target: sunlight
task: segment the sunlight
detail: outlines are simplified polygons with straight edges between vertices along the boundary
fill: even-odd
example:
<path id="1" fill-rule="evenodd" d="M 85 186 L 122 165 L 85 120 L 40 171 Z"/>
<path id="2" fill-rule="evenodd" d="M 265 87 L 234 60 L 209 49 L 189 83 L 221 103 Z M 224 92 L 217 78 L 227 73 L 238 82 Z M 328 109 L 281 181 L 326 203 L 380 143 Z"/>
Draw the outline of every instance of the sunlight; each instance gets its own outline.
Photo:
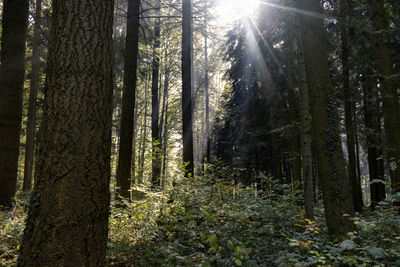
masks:
<path id="1" fill-rule="evenodd" d="M 217 12 L 219 17 L 226 23 L 231 23 L 241 18 L 245 17 L 249 17 L 254 15 L 260 2 L 259 0 L 245 0 L 247 1 L 239 0 L 218 0 Z"/>

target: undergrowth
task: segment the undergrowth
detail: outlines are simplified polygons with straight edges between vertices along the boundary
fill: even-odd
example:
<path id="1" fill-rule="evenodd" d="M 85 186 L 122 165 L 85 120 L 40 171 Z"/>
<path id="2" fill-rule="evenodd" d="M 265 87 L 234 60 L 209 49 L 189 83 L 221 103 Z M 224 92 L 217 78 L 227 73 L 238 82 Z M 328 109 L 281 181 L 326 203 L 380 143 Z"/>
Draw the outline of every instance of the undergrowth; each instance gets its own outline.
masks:
<path id="1" fill-rule="evenodd" d="M 388 203 L 382 202 L 374 212 L 367 211 L 354 219 L 358 231 L 349 234 L 347 240 L 336 241 L 327 237 L 322 208 L 317 208 L 316 222 L 305 219 L 301 201 L 301 192 L 269 180 L 270 189 L 264 193 L 254 189 L 229 185 L 222 182 L 215 182 L 213 174 L 204 176 L 178 182 L 174 188 L 163 193 L 150 191 L 145 188 L 133 188 L 134 201 L 125 203 L 124 209 L 112 203 L 107 257 L 109 266 L 400 266 L 400 215 Z M 19 239 L 22 233 L 25 215 L 24 206 L 26 202 L 19 202 L 13 211 L 6 213 L 0 213 L 0 266 L 15 266 Z"/>

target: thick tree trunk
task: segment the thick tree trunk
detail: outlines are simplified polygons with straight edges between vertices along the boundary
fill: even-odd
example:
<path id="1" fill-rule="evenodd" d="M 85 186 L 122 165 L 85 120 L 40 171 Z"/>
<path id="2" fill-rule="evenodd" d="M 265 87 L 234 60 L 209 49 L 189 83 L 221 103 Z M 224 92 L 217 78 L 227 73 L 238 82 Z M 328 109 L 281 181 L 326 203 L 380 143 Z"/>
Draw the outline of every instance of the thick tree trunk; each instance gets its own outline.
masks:
<path id="1" fill-rule="evenodd" d="M 192 103 L 193 99 L 192 95 L 193 85 L 193 26 L 193 11 L 192 0 L 183 0 L 182 41 L 182 99 L 183 133 L 183 163 L 185 167 L 185 177 L 193 176 L 194 166 L 193 141 L 193 105 Z"/>
<path id="2" fill-rule="evenodd" d="M 47 71 L 47 88 L 46 103 L 43 120 L 43 131 L 36 178 L 36 186 L 32 195 L 27 222 L 20 251 L 18 266 L 105 266 L 108 225 L 111 137 L 112 97 L 111 68 L 113 1 L 64 0 L 60 1 L 53 1 L 52 30 Z"/>
<path id="3" fill-rule="evenodd" d="M 42 0 L 37 0 L 36 3 L 35 20 L 33 41 L 32 50 L 32 68 L 31 73 L 30 92 L 29 96 L 28 119 L 27 126 L 26 147 L 25 160 L 24 173 L 23 190 L 27 191 L 31 190 L 32 186 L 32 174 L 34 158 L 35 137 L 36 121 L 36 108 L 37 92 L 39 84 L 41 67 L 40 69 L 40 56 L 39 45 L 41 40 L 40 35 L 40 28 L 42 5 Z"/>
<path id="4" fill-rule="evenodd" d="M 3 4 L 2 25 L 1 52 L 0 58 L 1 62 L 0 71 L 0 186 L 0 206 L 7 209 L 12 207 L 14 196 L 16 192 L 16 186 L 18 170 L 18 162 L 22 113 L 22 97 L 24 81 L 25 63 L 25 46 L 29 4 L 29 0 L 4 0 Z"/>
<path id="5" fill-rule="evenodd" d="M 345 167 L 340 135 L 338 129 L 339 117 L 335 105 L 335 95 L 330 81 L 328 63 L 326 38 L 326 34 L 323 27 L 324 21 L 321 17 L 314 16 L 301 15 L 301 26 L 308 84 L 309 86 L 312 119 L 313 129 L 315 138 L 318 166 L 318 173 L 320 178 L 323 195 L 326 219 L 329 233 L 338 236 L 343 237 L 349 232 L 354 230 L 354 226 L 351 218 L 354 214 L 350 187 Z M 323 12 L 319 0 L 304 0 L 299 3 L 302 10 L 319 13 Z"/>
<path id="6" fill-rule="evenodd" d="M 342 65 L 343 87 L 344 99 L 345 121 L 348 155 L 349 161 L 348 168 L 348 172 L 353 198 L 353 205 L 356 212 L 361 212 L 363 208 L 362 201 L 362 196 L 360 188 L 360 182 L 357 175 L 357 168 L 355 140 L 356 133 L 354 125 L 353 112 L 355 109 L 355 105 L 353 99 L 353 93 L 350 87 L 350 77 L 349 54 L 348 34 L 347 25 L 347 17 L 348 9 L 346 0 L 340 0 L 341 28 L 341 57 Z"/>
<path id="7" fill-rule="evenodd" d="M 377 65 L 382 90 L 384 119 L 384 124 L 387 143 L 388 159 L 391 171 L 392 191 L 394 193 L 400 192 L 400 113 L 399 100 L 397 96 L 397 86 L 394 79 L 394 74 L 392 57 L 390 47 L 391 46 L 388 31 L 388 19 L 384 9 L 384 0 L 370 0 L 371 16 L 376 32 L 374 35 L 375 37 L 377 56 Z"/>
<path id="8" fill-rule="evenodd" d="M 155 16 L 156 16 L 154 29 L 153 42 L 153 52 L 152 75 L 152 110 L 151 121 L 152 139 L 152 186 L 160 186 L 161 166 L 161 160 L 160 155 L 161 151 L 159 135 L 159 85 L 158 87 L 159 79 L 159 74 L 160 56 L 159 52 L 160 48 L 160 11 L 160 0 L 155 0 Z"/>
<path id="9" fill-rule="evenodd" d="M 310 110 L 310 101 L 308 84 L 305 64 L 303 42 L 301 32 L 299 28 L 298 35 L 298 69 L 300 84 L 300 108 L 301 126 L 300 130 L 301 148 L 301 153 L 302 159 L 301 159 L 305 206 L 306 218 L 313 220 L 315 215 L 314 212 L 314 194 L 313 171 L 313 154 L 312 150 L 313 146 L 312 121 Z"/>
<path id="10" fill-rule="evenodd" d="M 117 170 L 117 194 L 122 197 L 126 198 L 130 197 L 131 174 L 132 154 L 133 130 L 133 126 L 135 102 L 135 96 L 137 77 L 137 61 L 138 53 L 139 31 L 140 0 L 129 0 L 128 5 L 127 31 L 126 40 L 126 54 L 124 72 L 124 89 L 122 101 L 121 126 L 120 133 L 120 139 L 119 154 Z"/>

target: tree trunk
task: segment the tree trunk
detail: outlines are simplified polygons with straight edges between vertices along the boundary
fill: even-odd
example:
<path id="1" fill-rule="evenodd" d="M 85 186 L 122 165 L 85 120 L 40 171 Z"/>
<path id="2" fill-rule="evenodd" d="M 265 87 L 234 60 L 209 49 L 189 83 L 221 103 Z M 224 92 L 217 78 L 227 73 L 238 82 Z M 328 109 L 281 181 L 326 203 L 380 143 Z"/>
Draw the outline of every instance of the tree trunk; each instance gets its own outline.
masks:
<path id="1" fill-rule="evenodd" d="M 0 61 L 1 59 L 0 74 L 0 185 L 0 207 L 7 209 L 12 207 L 14 196 L 16 192 L 16 186 L 18 170 L 18 162 L 22 113 L 22 96 L 24 83 L 25 61 L 25 46 L 29 4 L 29 0 L 3 0 L 2 28 L 1 47 Z"/>
<path id="2" fill-rule="evenodd" d="M 132 154 L 133 130 L 133 126 L 135 102 L 135 96 L 137 77 L 137 64 L 138 50 L 139 32 L 140 0 L 129 0 L 128 5 L 127 31 L 126 40 L 126 54 L 124 72 L 124 89 L 122 101 L 121 126 L 120 133 L 120 139 L 119 154 L 117 170 L 117 194 L 122 197 L 126 198 L 130 197 L 131 174 Z"/>
<path id="3" fill-rule="evenodd" d="M 42 0 L 37 0 L 36 3 L 35 20 L 33 41 L 32 50 L 32 66 L 31 75 L 30 90 L 29 99 L 28 116 L 27 129 L 26 144 L 25 163 L 24 170 L 23 191 L 30 191 L 32 187 L 32 174 L 34 158 L 35 137 L 36 121 L 36 108 L 37 92 L 39 84 L 41 67 L 40 69 L 40 56 L 39 45 L 41 40 L 40 35 L 40 27 L 42 6 Z"/>
<path id="4" fill-rule="evenodd" d="M 142 148 L 140 158 L 139 174 L 138 183 L 141 184 L 143 183 L 144 166 L 145 158 L 146 145 L 147 137 L 147 124 L 148 110 L 147 91 L 147 85 L 148 87 L 147 81 L 144 89 L 145 91 L 145 98 L 144 117 L 144 121 L 142 131 Z"/>
<path id="5" fill-rule="evenodd" d="M 185 177 L 193 176 L 194 166 L 193 143 L 193 107 L 192 103 L 193 99 L 192 95 L 193 85 L 193 23 L 193 11 L 192 0 L 183 0 L 183 4 L 182 37 L 182 99 L 183 133 L 183 163 L 185 167 Z"/>
<path id="6" fill-rule="evenodd" d="M 302 34 L 299 28 L 298 33 L 298 70 L 300 82 L 300 107 L 301 127 L 300 131 L 301 147 L 301 151 L 302 159 L 301 159 L 305 206 L 306 218 L 313 220 L 315 215 L 314 212 L 314 195 L 313 172 L 313 155 L 312 150 L 313 146 L 312 121 L 310 110 L 310 101 L 308 84 L 305 66 L 304 53 Z"/>
<path id="7" fill-rule="evenodd" d="M 133 132 L 133 138 L 132 157 L 132 183 L 133 185 L 136 181 L 136 163 L 135 165 L 136 160 L 136 156 L 137 138 L 137 123 L 139 115 L 139 113 L 137 109 L 137 103 L 135 103 L 134 117 Z M 138 90 L 136 90 L 135 93 L 135 99 L 137 99 L 138 94 Z"/>
<path id="8" fill-rule="evenodd" d="M 339 117 L 335 105 L 335 95 L 330 81 L 328 63 L 326 38 L 326 34 L 323 26 L 325 21 L 320 17 L 315 16 L 301 15 L 301 26 L 306 67 L 310 95 L 312 122 L 315 139 L 318 165 L 318 173 L 320 178 L 323 195 L 326 219 L 329 233 L 339 237 L 343 237 L 349 232 L 354 230 L 354 225 L 351 218 L 354 214 L 354 210 L 352 204 L 352 198 L 348 179 L 345 167 L 340 135 L 338 129 Z M 300 4 L 301 9 L 307 11 L 315 12 L 319 14 L 322 12 L 319 0 L 303 0 Z"/>
<path id="9" fill-rule="evenodd" d="M 275 178 L 276 180 L 282 183 L 283 181 L 282 161 L 282 156 L 280 144 L 277 143 L 280 142 L 276 140 L 273 146 L 273 151 L 274 170 Z"/>
<path id="10" fill-rule="evenodd" d="M 362 80 L 361 82 L 363 91 L 364 113 L 365 125 L 367 133 L 366 136 L 367 140 L 369 173 L 371 183 L 374 179 L 376 181 L 370 185 L 371 189 L 371 199 L 373 208 L 378 202 L 385 200 L 386 191 L 384 182 L 384 166 L 382 152 L 380 148 L 382 144 L 382 137 L 381 139 L 382 132 L 380 119 L 378 114 L 380 114 L 380 102 L 376 90 L 373 89 L 371 81 L 372 73 L 362 74 Z M 381 180 L 383 182 L 377 182 L 377 180 Z"/>
<path id="11" fill-rule="evenodd" d="M 205 63 L 205 72 L 204 76 L 205 90 L 205 107 L 206 133 L 206 163 L 210 164 L 211 160 L 211 151 L 210 130 L 210 123 L 209 92 L 209 68 L 208 51 L 207 18 L 207 13 L 204 19 L 204 39 L 205 45 L 204 43 Z M 205 2 L 207 5 L 207 0 Z"/>
<path id="12" fill-rule="evenodd" d="M 161 115 L 159 127 L 159 134 L 160 146 L 162 150 L 163 144 L 162 135 L 166 110 L 166 105 L 168 92 L 169 86 L 170 68 L 168 60 L 168 45 L 169 39 L 167 36 L 167 43 L 165 49 L 165 59 L 164 80 L 164 88 L 162 106 L 161 111 Z"/>
<path id="13" fill-rule="evenodd" d="M 159 79 L 159 74 L 160 56 L 159 52 L 160 48 L 160 10 L 160 0 L 155 0 L 155 16 L 156 16 L 153 36 L 154 40 L 153 49 L 152 78 L 152 113 L 151 117 L 152 142 L 152 186 L 156 187 L 160 186 L 161 164 L 160 153 L 161 152 L 159 134 L 159 85 L 158 87 Z"/>
<path id="14" fill-rule="evenodd" d="M 340 0 L 341 28 L 341 57 L 342 65 L 343 87 L 344 99 L 345 121 L 348 155 L 349 161 L 348 168 L 348 172 L 353 198 L 353 205 L 356 212 L 361 212 L 363 207 L 362 202 L 362 195 L 360 189 L 360 182 L 357 175 L 357 168 L 355 140 L 356 131 L 354 125 L 353 112 L 355 109 L 355 105 L 353 99 L 353 94 L 350 85 L 350 77 L 349 54 L 348 34 L 347 25 L 348 8 L 345 0 Z"/>
<path id="15" fill-rule="evenodd" d="M 300 186 L 302 182 L 301 179 L 301 162 L 300 153 L 299 132 L 299 128 L 297 125 L 297 121 L 299 110 L 298 105 L 296 101 L 296 94 L 294 85 L 295 83 L 294 81 L 295 77 L 292 60 L 288 55 L 287 65 L 288 91 L 287 90 L 288 96 L 290 119 L 290 121 L 293 125 L 292 135 L 290 138 L 289 148 L 290 152 L 290 161 L 292 164 L 292 181 L 295 187 Z M 289 52 L 293 51 L 293 43 L 289 47 Z"/>
<path id="16" fill-rule="evenodd" d="M 392 57 L 390 47 L 391 43 L 388 33 L 388 19 L 384 9 L 384 0 L 370 0 L 371 17 L 376 31 L 374 35 L 375 37 L 377 56 L 377 67 L 380 77 L 380 81 L 382 90 L 384 118 L 384 124 L 387 142 L 388 160 L 390 164 L 392 185 L 392 192 L 395 193 L 400 192 L 400 115 L 399 100 L 397 96 L 397 86 L 394 79 L 394 74 Z"/>
<path id="17" fill-rule="evenodd" d="M 165 119 L 163 135 L 163 144 L 162 151 L 163 149 L 162 166 L 162 183 L 161 185 L 163 190 L 165 187 L 167 175 L 167 158 L 168 138 L 168 94 L 168 90 L 167 92 L 167 96 L 165 112 Z"/>
<path id="18" fill-rule="evenodd" d="M 53 1 L 52 30 L 47 68 L 47 89 L 46 102 L 43 119 L 43 131 L 36 178 L 37 182 L 31 198 L 27 222 L 20 251 L 18 266 L 105 266 L 108 225 L 111 137 L 112 101 L 111 65 L 113 8 L 113 1 L 62 0 L 64 1 Z"/>

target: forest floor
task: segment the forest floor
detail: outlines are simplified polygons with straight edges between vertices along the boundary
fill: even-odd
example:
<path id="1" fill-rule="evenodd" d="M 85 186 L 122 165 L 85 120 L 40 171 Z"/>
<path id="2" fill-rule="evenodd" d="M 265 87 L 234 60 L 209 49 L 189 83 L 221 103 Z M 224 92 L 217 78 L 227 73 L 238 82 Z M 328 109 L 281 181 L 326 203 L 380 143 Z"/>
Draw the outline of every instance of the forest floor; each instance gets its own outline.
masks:
<path id="1" fill-rule="evenodd" d="M 270 179 L 270 190 L 260 193 L 253 189 L 216 182 L 213 175 L 205 176 L 180 182 L 172 189 L 162 193 L 149 192 L 143 188 L 137 188 L 133 190 L 134 201 L 127 203 L 125 209 L 119 208 L 112 202 L 107 258 L 109 266 L 339 266 L 400 266 L 400 217 L 397 211 L 384 202 L 374 211 L 366 211 L 354 219 L 358 231 L 348 234 L 347 240 L 332 240 L 327 236 L 322 208 L 317 205 L 315 222 L 305 219 L 301 201 L 301 191 L 292 190 L 289 186 L 275 183 Z M 10 212 L 0 214 L 0 266 L 14 266 L 18 255 L 19 240 L 22 234 L 26 215 L 26 196 L 19 196 L 16 207 Z"/>

